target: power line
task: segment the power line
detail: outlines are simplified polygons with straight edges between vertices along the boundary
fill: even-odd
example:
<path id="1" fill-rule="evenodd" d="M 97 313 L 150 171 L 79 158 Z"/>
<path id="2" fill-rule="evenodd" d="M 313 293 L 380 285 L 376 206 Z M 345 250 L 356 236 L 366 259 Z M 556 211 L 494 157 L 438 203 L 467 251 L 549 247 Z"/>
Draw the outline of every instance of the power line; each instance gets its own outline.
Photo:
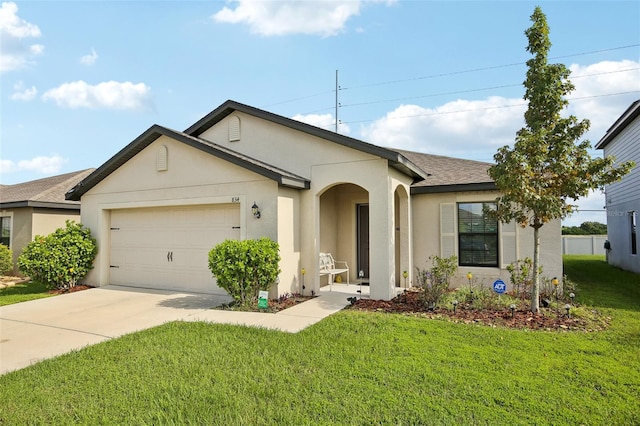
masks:
<path id="1" fill-rule="evenodd" d="M 369 105 L 402 101 L 432 97 L 445 96 L 449 95 L 470 93 L 483 91 L 522 86 L 522 82 L 513 84 L 504 85 L 470 89 L 432 94 L 414 96 L 379 100 L 346 104 L 339 104 L 340 108 Z M 588 77 L 617 73 L 640 70 L 639 67 L 620 70 L 610 71 L 604 72 L 571 76 L 571 80 Z M 305 112 L 300 115 L 308 115 L 331 110 L 335 107 L 326 107 L 324 108 Z"/>
<path id="2" fill-rule="evenodd" d="M 371 83 L 358 86 L 346 87 L 338 87 L 337 90 L 327 90 L 313 94 L 285 100 L 266 105 L 265 108 L 299 101 L 324 95 L 331 93 L 337 93 L 337 91 L 363 88 L 393 84 L 411 81 L 415 81 L 446 76 L 471 73 L 474 72 L 511 67 L 521 65 L 526 65 L 526 62 L 519 62 L 515 63 L 498 65 L 487 67 L 471 69 L 431 75 L 383 82 Z M 577 53 L 553 57 L 552 60 L 608 52 L 636 47 L 640 46 L 640 44 L 630 44 L 630 45 L 614 47 L 610 48 Z M 310 114 L 317 112 L 326 111 L 334 108 L 328 107 L 305 113 Z M 470 89 L 472 91 L 483 90 L 481 89 Z M 465 93 L 463 92 L 453 92 L 450 94 L 457 93 Z M 438 96 L 436 95 L 427 95 L 424 97 L 431 96 Z M 510 87 L 508 85 L 502 87 Z"/>
<path id="3" fill-rule="evenodd" d="M 356 86 L 342 88 L 339 90 L 345 90 L 377 86 L 393 84 L 404 82 L 441 77 L 490 70 L 511 67 L 515 66 L 526 65 L 526 61 L 524 62 L 520 62 L 486 67 L 443 73 L 397 80 L 388 81 L 384 82 L 372 83 Z M 630 45 L 592 51 L 560 56 L 549 58 L 552 60 L 570 57 L 580 56 L 630 48 L 640 46 L 639 44 Z"/>
<path id="4" fill-rule="evenodd" d="M 397 119 L 421 117 L 443 115 L 471 112 L 482 111 L 496 109 L 517 107 L 526 106 L 526 102 L 509 105 L 500 105 L 488 107 L 453 111 L 447 111 L 435 112 L 394 117 L 388 117 L 387 120 Z M 602 97 L 615 96 L 636 93 L 640 93 L 640 89 L 636 91 L 631 91 L 608 94 L 595 95 L 582 97 L 566 98 L 571 101 L 598 98 Z M 368 120 L 346 121 L 342 124 L 351 124 L 372 122 L 378 119 L 366 119 Z"/>
<path id="5" fill-rule="evenodd" d="M 403 101 L 408 100 L 442 96 L 457 94 L 471 93 L 475 92 L 522 86 L 521 82 L 516 84 L 512 84 L 479 88 L 456 91 L 433 94 L 399 98 L 389 99 L 348 104 L 341 104 L 340 106 L 344 108 L 347 107 L 367 105 L 391 102 Z M 640 68 L 631 68 L 629 69 L 619 70 L 573 76 L 572 75 L 571 80 L 588 77 L 624 72 L 639 70 Z"/>

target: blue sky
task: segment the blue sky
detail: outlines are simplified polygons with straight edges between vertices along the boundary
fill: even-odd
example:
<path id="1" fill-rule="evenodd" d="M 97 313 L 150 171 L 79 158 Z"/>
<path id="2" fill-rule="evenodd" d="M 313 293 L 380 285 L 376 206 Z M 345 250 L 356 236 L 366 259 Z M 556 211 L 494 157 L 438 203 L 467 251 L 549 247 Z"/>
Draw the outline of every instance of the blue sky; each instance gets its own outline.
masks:
<path id="1" fill-rule="evenodd" d="M 640 2 L 524 1 L 349 1 L 81 1 L 45 1 L 3 2 L 0 8 L 0 143 L 0 183 L 11 184 L 99 166 L 154 123 L 182 131 L 228 98 L 329 129 L 334 129 L 336 69 L 339 77 L 339 132 L 379 145 L 490 162 L 497 148 L 512 143 L 526 107 L 522 100 L 527 54 L 525 32 L 536 4 L 541 6 L 550 26 L 551 62 L 561 62 L 570 67 L 575 87 L 569 112 L 592 121 L 588 137 L 594 146 L 617 117 L 640 95 Z M 582 211 L 564 222 L 572 226 L 587 220 L 606 221 L 603 210 L 604 196 L 597 193 L 579 202 Z"/>

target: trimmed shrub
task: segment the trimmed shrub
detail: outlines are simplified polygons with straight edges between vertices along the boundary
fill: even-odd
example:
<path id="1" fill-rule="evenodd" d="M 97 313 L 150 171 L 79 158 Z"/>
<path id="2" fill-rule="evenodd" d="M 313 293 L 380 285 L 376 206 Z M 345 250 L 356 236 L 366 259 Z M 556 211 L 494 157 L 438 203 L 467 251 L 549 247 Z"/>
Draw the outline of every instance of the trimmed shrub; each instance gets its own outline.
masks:
<path id="1" fill-rule="evenodd" d="M 18 258 L 18 266 L 21 272 L 52 289 L 67 289 L 74 286 L 92 269 L 97 250 L 96 240 L 92 237 L 89 229 L 80 224 L 70 221 L 66 221 L 66 228 L 60 228 L 45 237 L 37 235 Z"/>
<path id="2" fill-rule="evenodd" d="M 275 281 L 280 272 L 279 265 L 280 257 L 278 243 L 266 238 L 255 240 L 227 240 L 214 247 L 209 253 L 209 268 L 216 279 L 219 287 L 225 290 L 241 305 L 247 305 L 255 303 L 261 290 L 268 290 Z"/>
<path id="3" fill-rule="evenodd" d="M 5 245 L 0 243 L 0 275 L 5 275 L 13 270 L 13 255 L 12 250 Z"/>

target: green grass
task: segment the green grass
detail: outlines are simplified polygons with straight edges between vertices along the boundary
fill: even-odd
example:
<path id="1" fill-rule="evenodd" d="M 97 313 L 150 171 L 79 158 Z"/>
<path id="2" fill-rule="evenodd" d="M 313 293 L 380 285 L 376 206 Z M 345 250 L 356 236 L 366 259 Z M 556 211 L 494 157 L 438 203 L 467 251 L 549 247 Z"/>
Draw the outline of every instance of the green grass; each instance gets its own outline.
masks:
<path id="1" fill-rule="evenodd" d="M 640 303 L 637 292 L 640 277 L 610 268 L 605 262 L 573 257 L 566 259 L 566 272 L 578 283 L 577 300 L 590 300 L 595 308 L 613 317 L 610 329 L 595 333 L 530 332 L 469 325 L 390 314 L 342 311 L 295 335 L 247 327 L 193 323 L 172 323 L 104 343 L 0 377 L 0 424 L 220 424 L 231 425 L 304 424 L 519 425 L 634 425 L 640 423 Z M 585 277 L 575 277 L 574 270 L 587 271 Z M 597 276 L 607 277 L 606 284 L 594 280 Z"/>
<path id="2" fill-rule="evenodd" d="M 43 298 L 50 297 L 53 295 L 48 293 L 48 290 L 44 284 L 33 282 L 18 284 L 0 290 L 0 306 L 2 306 Z"/>
<path id="3" fill-rule="evenodd" d="M 565 273 L 573 280 L 579 283 L 577 295 L 577 301 L 594 306 L 638 311 L 640 300 L 640 275 L 607 266 L 604 256 L 586 256 L 568 255 L 563 258 Z"/>

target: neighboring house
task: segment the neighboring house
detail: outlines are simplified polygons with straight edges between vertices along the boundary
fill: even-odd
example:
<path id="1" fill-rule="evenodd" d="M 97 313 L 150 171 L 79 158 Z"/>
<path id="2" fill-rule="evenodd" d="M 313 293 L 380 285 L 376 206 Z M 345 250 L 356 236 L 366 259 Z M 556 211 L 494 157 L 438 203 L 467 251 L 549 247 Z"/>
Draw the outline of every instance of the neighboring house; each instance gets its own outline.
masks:
<path id="1" fill-rule="evenodd" d="M 610 248 L 607 252 L 608 263 L 626 270 L 640 273 L 640 257 L 638 251 L 640 245 L 637 235 L 637 231 L 640 209 L 640 100 L 637 100 L 620 116 L 596 145 L 596 149 L 603 149 L 605 157 L 612 156 L 620 163 L 632 160 L 636 163 L 636 167 L 620 181 L 605 187 L 607 217 L 607 226 Z"/>
<path id="2" fill-rule="evenodd" d="M 65 200 L 65 193 L 96 169 L 88 169 L 80 171 L 12 185 L 0 185 L 0 222 L 1 234 L 0 243 L 7 245 L 13 252 L 14 264 L 26 245 L 31 242 L 36 235 L 47 235 L 59 228 L 65 226 L 66 220 L 80 221 L 80 203 L 76 201 Z"/>
<path id="3" fill-rule="evenodd" d="M 100 249 L 86 283 L 97 286 L 111 284 L 198 292 L 221 293 L 208 269 L 207 254 L 214 245 L 226 239 L 250 239 L 265 236 L 279 242 L 282 272 L 270 296 L 301 291 L 303 283 L 307 294 L 327 284 L 328 277 L 319 273 L 319 253 L 328 252 L 349 264 L 351 282 L 358 282 L 360 270 L 370 285 L 370 296 L 375 299 L 391 299 L 400 287 L 411 284 L 416 267 L 430 267 L 428 257 L 458 255 L 460 266 L 456 286 L 466 282 L 467 271 L 488 285 L 499 277 L 508 282 L 507 264 L 533 254 L 533 231 L 510 224 L 499 224 L 483 216 L 483 204 L 492 203 L 498 194 L 486 171 L 491 164 L 384 148 L 232 101 L 228 101 L 182 132 L 154 125 L 121 150 L 67 194 L 68 199 L 82 202 L 82 223 L 91 229 Z M 548 277 L 562 276 L 560 221 L 553 221 L 542 228 L 542 262 Z"/>

